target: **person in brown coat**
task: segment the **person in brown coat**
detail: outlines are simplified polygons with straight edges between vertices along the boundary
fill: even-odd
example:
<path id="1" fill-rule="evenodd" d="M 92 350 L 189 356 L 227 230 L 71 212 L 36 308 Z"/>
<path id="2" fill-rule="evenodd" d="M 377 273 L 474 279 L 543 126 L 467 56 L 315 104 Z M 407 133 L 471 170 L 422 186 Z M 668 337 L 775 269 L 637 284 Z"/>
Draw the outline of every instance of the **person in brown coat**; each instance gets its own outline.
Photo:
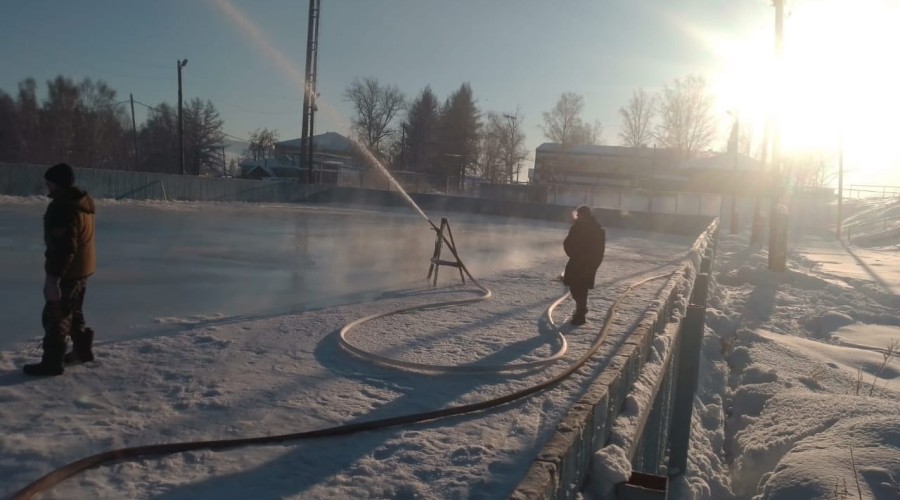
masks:
<path id="1" fill-rule="evenodd" d="M 575 213 L 575 219 L 563 244 L 565 252 L 569 259 L 564 272 L 563 283 L 569 286 L 570 292 L 576 304 L 576 308 L 571 320 L 572 325 L 583 325 L 586 321 L 588 290 L 594 288 L 596 272 L 602 262 L 605 251 L 606 235 L 605 230 L 596 220 L 588 206 L 579 206 Z"/>
<path id="2" fill-rule="evenodd" d="M 43 355 L 40 363 L 24 365 L 24 372 L 29 375 L 50 376 L 63 374 L 65 363 L 93 361 L 92 345 L 93 331 L 86 327 L 83 310 L 87 279 L 95 272 L 94 227 L 95 205 L 90 196 L 84 191 L 74 186 L 74 171 L 68 164 L 60 163 L 48 169 L 44 175 L 50 201 L 44 216 L 45 266 L 44 298 L 45 304 L 42 315 L 42 322 L 45 333 L 42 341 Z M 67 337 L 72 337 L 73 351 L 66 355 Z"/>

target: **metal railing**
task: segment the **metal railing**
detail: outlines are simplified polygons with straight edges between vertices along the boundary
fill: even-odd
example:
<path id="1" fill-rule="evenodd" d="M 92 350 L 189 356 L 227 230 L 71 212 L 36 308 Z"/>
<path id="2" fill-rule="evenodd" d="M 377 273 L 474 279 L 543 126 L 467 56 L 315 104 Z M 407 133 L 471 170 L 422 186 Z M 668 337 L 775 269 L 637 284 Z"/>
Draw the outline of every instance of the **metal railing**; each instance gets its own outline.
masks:
<path id="1" fill-rule="evenodd" d="M 641 498 L 666 498 L 667 478 L 682 475 L 687 468 L 687 463 L 694 398 L 698 382 L 698 372 L 704 327 L 709 278 L 714 257 L 712 252 L 708 252 L 702 259 L 700 272 L 696 275 L 686 313 L 679 326 L 674 329 L 672 338 L 652 381 L 651 400 L 652 404 L 644 406 L 630 439 L 627 455 L 632 465 L 632 475 L 626 483 L 616 485 L 617 498 L 631 498 L 639 491 Z"/>
<path id="2" fill-rule="evenodd" d="M 608 365 L 586 389 L 585 394 L 570 410 L 534 461 L 525 478 L 509 497 L 517 500 L 534 498 L 575 499 L 591 475 L 592 489 L 617 498 L 666 498 L 669 477 L 683 474 L 686 468 L 693 405 L 698 379 L 698 371 L 705 320 L 706 298 L 715 255 L 719 224 L 717 219 L 698 238 L 681 273 L 671 277 L 659 298 L 614 354 Z M 621 478 L 620 465 L 627 458 L 632 468 L 626 481 L 614 482 L 612 478 Z"/>
<path id="3" fill-rule="evenodd" d="M 594 207 L 630 211 L 687 215 L 705 215 L 714 217 L 720 215 L 723 202 L 723 195 L 719 193 L 651 190 L 631 187 L 594 186 L 551 184 L 538 185 L 543 191 L 544 203 L 575 206 L 583 204 Z M 741 198 L 748 200 L 752 198 Z"/>
<path id="4" fill-rule="evenodd" d="M 854 231 L 858 233 L 860 232 L 862 228 L 868 228 L 880 226 L 880 231 L 887 231 L 888 226 L 898 222 L 898 218 L 894 217 L 890 218 L 885 218 L 878 220 L 861 223 L 856 223 L 845 225 L 844 229 L 846 233 L 846 240 L 849 244 L 853 237 Z"/>
<path id="5" fill-rule="evenodd" d="M 871 198 L 878 197 L 882 198 L 895 197 L 900 197 L 900 186 L 870 185 L 849 185 L 846 191 L 845 198 Z"/>

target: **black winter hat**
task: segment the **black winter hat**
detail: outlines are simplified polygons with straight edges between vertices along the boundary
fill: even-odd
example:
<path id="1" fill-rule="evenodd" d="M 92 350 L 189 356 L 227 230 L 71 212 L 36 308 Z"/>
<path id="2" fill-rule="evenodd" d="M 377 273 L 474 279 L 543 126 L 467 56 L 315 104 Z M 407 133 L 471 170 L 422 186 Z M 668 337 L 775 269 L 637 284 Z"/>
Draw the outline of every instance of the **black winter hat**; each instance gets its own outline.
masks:
<path id="1" fill-rule="evenodd" d="M 70 187 L 74 185 L 75 179 L 74 172 L 71 166 L 65 163 L 60 163 L 51 167 L 45 172 L 44 177 L 46 180 L 61 187 Z"/>

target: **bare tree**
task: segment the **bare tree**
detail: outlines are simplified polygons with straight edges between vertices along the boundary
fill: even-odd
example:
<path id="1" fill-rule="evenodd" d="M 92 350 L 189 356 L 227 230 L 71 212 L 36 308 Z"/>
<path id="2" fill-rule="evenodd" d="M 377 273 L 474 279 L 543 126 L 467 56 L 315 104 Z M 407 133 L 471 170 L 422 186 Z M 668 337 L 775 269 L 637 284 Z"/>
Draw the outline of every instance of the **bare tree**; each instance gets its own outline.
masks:
<path id="1" fill-rule="evenodd" d="M 47 82 L 47 95 L 38 106 L 37 85 L 32 77 L 20 82 L 17 101 L 0 90 L 0 98 L 4 107 L 2 120 L 7 120 L 7 125 L 0 132 L 0 146 L 4 151 L 3 156 L 23 162 L 52 163 L 63 160 L 80 167 L 103 168 L 121 168 L 132 163 L 131 150 L 127 145 L 125 128 L 126 116 L 122 103 L 116 101 L 116 92 L 102 81 L 93 81 L 87 78 L 80 83 L 61 75 Z"/>
<path id="2" fill-rule="evenodd" d="M 603 128 L 602 123 L 598 120 L 596 120 L 591 124 L 583 122 L 580 127 L 576 129 L 574 136 L 575 144 L 594 145 L 598 145 L 602 144 L 602 136 Z"/>
<path id="3" fill-rule="evenodd" d="M 529 152 L 525 145 L 526 136 L 523 130 L 524 116 L 518 110 L 513 114 L 503 114 L 504 122 L 501 137 L 501 142 L 503 149 L 503 172 L 506 182 L 511 183 L 518 180 L 518 172 L 521 162 L 527 158 Z"/>
<path id="4" fill-rule="evenodd" d="M 483 127 L 480 139 L 478 169 L 478 173 L 479 177 L 492 183 L 496 183 L 500 182 L 503 168 L 502 166 L 503 148 L 503 125 L 501 116 L 495 112 L 488 112 L 485 123 Z"/>
<path id="5" fill-rule="evenodd" d="M 582 144 L 599 144 L 602 132 L 602 126 L 598 120 L 591 124 L 585 123 L 581 116 L 584 106 L 584 100 L 582 96 L 571 92 L 562 93 L 552 111 L 542 113 L 544 124 L 542 128 L 546 138 L 555 143 L 567 145 Z"/>
<path id="6" fill-rule="evenodd" d="M 150 108 L 147 119 L 141 126 L 137 135 L 139 158 L 133 157 L 135 151 L 129 118 L 123 101 L 117 100 L 117 92 L 101 80 L 83 79 L 80 83 L 61 75 L 47 82 L 47 95 L 38 103 L 36 83 L 32 77 L 20 82 L 17 100 L 0 91 L 0 155 L 17 161 L 48 164 L 64 160 L 80 167 L 103 168 L 127 168 L 134 164 L 149 171 L 178 172 L 177 151 L 177 112 L 165 103 L 153 107 L 134 101 Z M 205 169 L 221 172 L 222 120 L 211 102 L 194 99 L 184 109 L 185 159 L 194 175 Z M 6 126 L 10 116 L 15 118 L 14 127 Z"/>
<path id="7" fill-rule="evenodd" d="M 271 130 L 265 128 L 261 129 L 257 129 L 250 133 L 250 143 L 245 155 L 248 159 L 255 160 L 260 160 L 274 157 L 275 144 L 279 138 L 279 134 L 277 130 Z"/>
<path id="8" fill-rule="evenodd" d="M 795 187 L 803 189 L 813 189 L 823 187 L 828 180 L 834 180 L 827 173 L 825 158 L 824 154 L 820 152 L 808 152 L 804 153 L 795 153 L 791 155 L 786 155 L 783 159 L 784 175 Z"/>
<path id="9" fill-rule="evenodd" d="M 517 109 L 514 114 L 489 112 L 481 134 L 479 153 L 479 173 L 482 178 L 493 183 L 511 183 L 515 181 L 519 165 L 528 155 L 528 151 L 525 147 L 525 135 L 522 130 L 524 118 Z"/>
<path id="10" fill-rule="evenodd" d="M 81 155 L 76 152 L 76 132 L 81 124 L 80 119 L 83 107 L 78 86 L 72 79 L 60 75 L 52 80 L 47 80 L 47 96 L 43 102 L 39 112 L 41 138 L 43 142 L 43 155 L 38 156 L 42 163 L 52 163 L 59 158 L 68 158 L 75 164 L 81 164 Z M 72 160 L 72 156 L 79 156 L 78 160 Z"/>
<path id="11" fill-rule="evenodd" d="M 353 123 L 354 132 L 365 147 L 377 156 L 384 158 L 387 153 L 386 139 L 394 132 L 389 128 L 391 123 L 398 112 L 404 108 L 405 104 L 404 96 L 396 86 L 380 84 L 376 78 L 368 77 L 361 80 L 357 78 L 347 89 L 344 98 L 353 103 L 356 113 Z"/>
<path id="12" fill-rule="evenodd" d="M 702 77 L 691 75 L 683 79 L 675 79 L 671 85 L 667 84 L 659 97 L 660 122 L 656 129 L 655 135 L 663 146 L 681 151 L 685 158 L 692 158 L 700 151 L 707 149 L 716 137 L 716 126 L 712 111 L 712 98 L 707 90 L 705 81 Z"/>
<path id="13" fill-rule="evenodd" d="M 626 107 L 619 108 L 619 113 L 622 118 L 622 124 L 620 136 L 625 146 L 636 148 L 647 147 L 649 142 L 652 137 L 651 122 L 653 118 L 654 98 L 648 95 L 642 87 L 634 91 Z"/>
<path id="14" fill-rule="evenodd" d="M 389 169 L 394 170 L 405 170 L 405 155 L 404 132 L 397 133 L 396 131 L 393 131 L 382 144 L 384 158 Z M 400 127 L 404 127 L 403 123 Z"/>
<path id="15" fill-rule="evenodd" d="M 133 163 L 132 150 L 127 143 L 126 124 L 130 125 L 124 106 L 116 99 L 116 92 L 101 80 L 95 82 L 86 78 L 78 85 L 79 99 L 81 103 L 75 134 L 74 156 L 73 160 L 82 165 L 94 168 L 124 168 Z"/>

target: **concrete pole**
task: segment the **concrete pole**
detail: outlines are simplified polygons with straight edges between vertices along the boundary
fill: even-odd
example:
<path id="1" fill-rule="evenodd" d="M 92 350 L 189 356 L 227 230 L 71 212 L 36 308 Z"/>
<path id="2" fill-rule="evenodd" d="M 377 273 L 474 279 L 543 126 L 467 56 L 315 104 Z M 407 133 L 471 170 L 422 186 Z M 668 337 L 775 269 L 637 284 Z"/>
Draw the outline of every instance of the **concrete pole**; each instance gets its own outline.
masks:
<path id="1" fill-rule="evenodd" d="M 182 81 L 182 68 L 187 65 L 187 60 L 179 60 L 177 62 L 178 84 L 178 125 L 179 147 L 179 162 L 181 175 L 185 175 L 184 152 L 183 116 Z"/>
<path id="2" fill-rule="evenodd" d="M 132 117 L 133 135 L 134 158 L 133 165 L 133 170 L 137 170 L 138 158 L 138 146 L 137 137 L 135 116 L 134 109 L 134 102 L 133 95 L 134 94 L 130 93 L 131 119 Z"/>
<path id="3" fill-rule="evenodd" d="M 777 207 L 780 202 L 783 179 L 782 178 L 781 111 L 778 107 L 774 111 L 776 117 L 773 124 L 772 181 L 769 224 L 770 228 L 768 269 L 773 270 L 783 270 L 785 266 L 782 260 L 787 256 L 786 239 L 778 238 L 778 234 L 781 230 L 777 222 L 787 223 L 778 216 Z M 784 0 L 773 0 L 776 12 L 775 21 L 775 35 L 776 69 L 775 79 L 773 87 L 777 92 L 781 87 L 783 56 Z"/>
<path id="4" fill-rule="evenodd" d="M 839 162 L 838 190 L 837 209 L 836 239 L 840 240 L 842 235 L 842 224 L 843 214 L 842 210 L 843 188 L 843 169 L 844 147 L 844 135 L 841 131 L 840 139 Z"/>
<path id="5" fill-rule="evenodd" d="M 669 476 L 683 475 L 686 471 L 690 437 L 693 403 L 697 385 L 700 356 L 705 318 L 705 306 L 697 304 L 692 304 L 688 306 L 681 333 L 679 358 L 676 379 L 676 394 L 672 412 L 672 424 L 670 436 Z M 699 275 L 695 286 L 700 286 L 700 278 L 707 275 Z"/>

